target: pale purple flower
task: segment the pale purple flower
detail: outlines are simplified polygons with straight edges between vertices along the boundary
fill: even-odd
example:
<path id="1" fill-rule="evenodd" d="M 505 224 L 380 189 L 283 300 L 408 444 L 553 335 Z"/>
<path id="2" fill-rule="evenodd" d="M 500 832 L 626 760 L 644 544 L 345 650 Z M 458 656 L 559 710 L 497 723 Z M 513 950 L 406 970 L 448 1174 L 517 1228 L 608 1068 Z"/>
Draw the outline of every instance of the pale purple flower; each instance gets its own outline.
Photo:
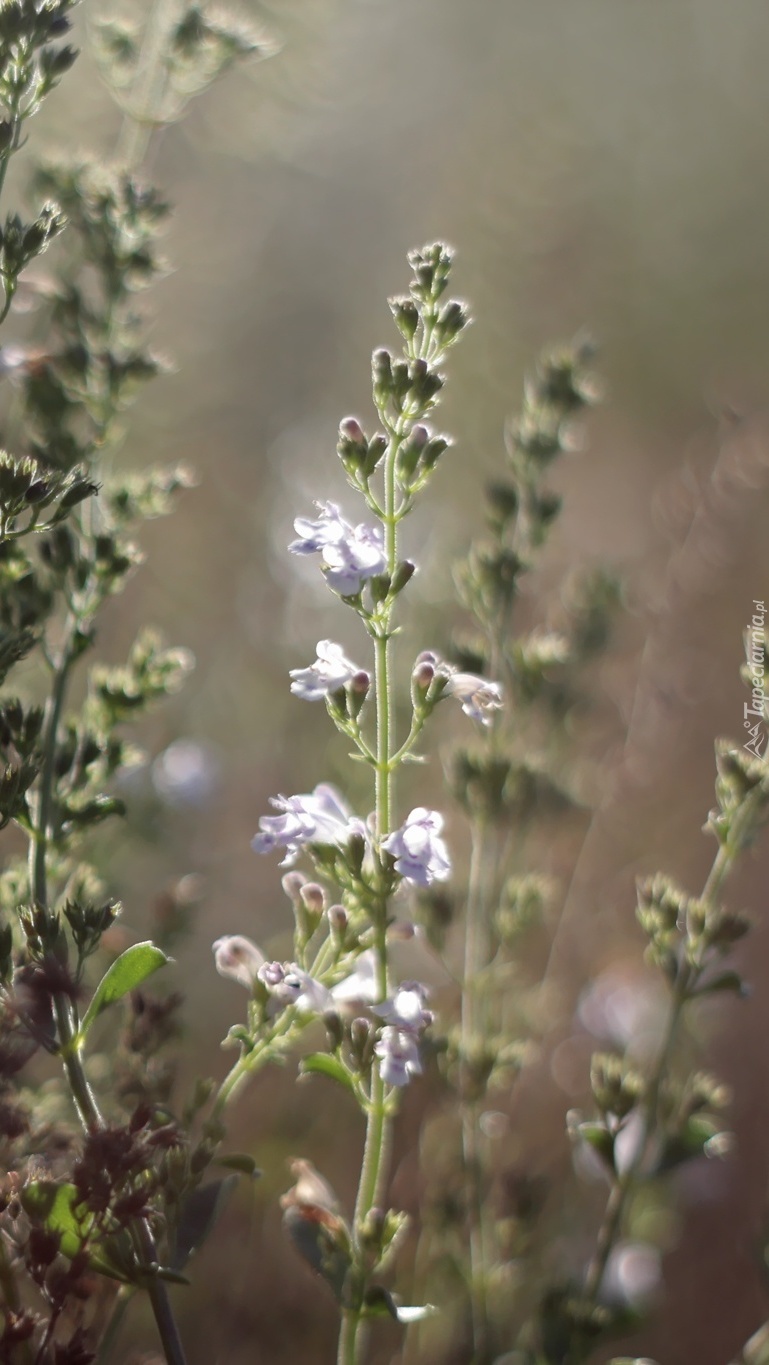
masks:
<path id="1" fill-rule="evenodd" d="M 361 670 L 346 657 L 340 645 L 328 640 L 322 640 L 317 643 L 316 649 L 317 657 L 315 663 L 306 668 L 291 670 L 291 693 L 309 702 L 319 700 L 347 686 Z"/>
<path id="2" fill-rule="evenodd" d="M 314 843 L 344 846 L 353 833 L 363 833 L 365 828 L 360 820 L 355 819 L 335 788 L 328 784 L 319 784 L 312 793 L 288 797 L 280 796 L 271 799 L 271 803 L 281 814 L 274 816 L 262 816 L 259 822 L 259 831 L 252 840 L 251 846 L 257 853 L 269 853 L 277 849 L 286 849 L 284 865 L 297 856 L 303 846 Z"/>
<path id="3" fill-rule="evenodd" d="M 501 685 L 473 674 L 458 672 L 452 672 L 446 685 L 445 692 L 460 701 L 463 712 L 486 727 L 492 724 L 492 712 L 501 708 L 503 704 Z"/>
<path id="4" fill-rule="evenodd" d="M 339 507 L 333 503 L 316 503 L 320 516 L 315 520 L 300 517 L 295 520 L 294 527 L 298 538 L 289 545 L 290 552 L 302 555 L 320 553 L 324 573 L 331 588 L 344 597 L 357 595 L 369 578 L 385 572 L 387 565 L 382 528 L 360 524 L 354 527 L 341 516 Z"/>
<path id="5" fill-rule="evenodd" d="M 330 502 L 316 502 L 316 507 L 320 515 L 317 520 L 301 517 L 295 519 L 294 526 L 298 538 L 288 546 L 290 553 L 305 555 L 321 552 L 329 545 L 342 538 L 350 528 L 348 523 L 342 519 L 338 505 Z"/>
<path id="6" fill-rule="evenodd" d="M 239 935 L 220 937 L 213 945 L 216 969 L 223 976 L 231 978 L 252 991 L 254 982 L 260 970 L 265 964 L 265 958 L 260 949 L 249 938 Z"/>
<path id="7" fill-rule="evenodd" d="M 393 996 L 374 1007 L 373 1012 L 387 1024 L 403 1031 L 420 1032 L 433 1022 L 433 1013 L 424 1007 L 430 994 L 425 986 L 417 982 L 405 982 L 398 988 Z"/>
<path id="8" fill-rule="evenodd" d="M 422 1066 L 417 1039 L 413 1033 L 388 1025 L 383 1029 L 380 1039 L 375 1045 L 374 1051 L 379 1060 L 380 1075 L 385 1083 L 397 1087 L 402 1087 L 408 1084 L 412 1076 L 421 1074 Z"/>
<path id="9" fill-rule="evenodd" d="M 322 1013 L 332 1005 L 331 993 L 305 971 L 293 963 L 264 962 L 257 972 L 258 977 L 271 996 L 273 1008 L 270 1012 L 275 1013 L 288 1006 L 293 1006 L 305 1013 Z"/>
<path id="10" fill-rule="evenodd" d="M 438 812 L 419 807 L 411 812 L 403 826 L 388 836 L 382 843 L 382 848 L 395 859 L 395 869 L 405 880 L 420 886 L 429 886 L 432 882 L 445 880 L 451 875 L 451 863 L 444 840 L 440 837 L 444 822 L 442 817 Z"/>

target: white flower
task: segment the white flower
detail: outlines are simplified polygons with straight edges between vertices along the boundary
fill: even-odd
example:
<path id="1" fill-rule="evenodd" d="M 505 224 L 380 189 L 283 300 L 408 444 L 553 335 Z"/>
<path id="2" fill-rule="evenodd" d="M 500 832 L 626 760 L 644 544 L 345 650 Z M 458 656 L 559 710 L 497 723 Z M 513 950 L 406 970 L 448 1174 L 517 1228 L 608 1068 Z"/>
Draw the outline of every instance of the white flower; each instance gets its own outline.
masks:
<path id="1" fill-rule="evenodd" d="M 347 686 L 361 670 L 345 656 L 341 646 L 329 640 L 318 641 L 316 648 L 317 656 L 315 663 L 304 669 L 290 670 L 292 694 L 309 701 L 319 700 Z"/>
<path id="2" fill-rule="evenodd" d="M 221 937 L 213 943 L 216 969 L 223 976 L 231 978 L 252 991 L 254 982 L 265 961 L 265 957 L 259 948 L 249 938 L 238 935 Z"/>
<path id="3" fill-rule="evenodd" d="M 251 846 L 257 853 L 269 853 L 279 848 L 287 850 L 284 865 L 292 860 L 305 845 L 315 843 L 342 846 L 347 843 L 352 833 L 365 833 L 363 822 L 355 819 L 335 788 L 327 784 L 319 784 L 311 794 L 271 798 L 271 804 L 282 813 L 277 816 L 262 816 L 259 822 L 259 831 L 252 840 Z"/>
<path id="4" fill-rule="evenodd" d="M 461 703 L 463 712 L 471 718 L 485 726 L 492 725 L 492 712 L 501 708 L 503 704 L 501 685 L 472 674 L 452 671 L 446 684 L 445 693 L 458 699 Z"/>
<path id="5" fill-rule="evenodd" d="M 361 524 L 354 527 L 343 518 L 336 503 L 316 503 L 320 515 L 317 520 L 297 518 L 293 524 L 298 538 L 289 545 L 290 552 L 302 555 L 320 553 L 324 573 L 331 588 L 343 597 L 356 596 L 368 579 L 384 572 L 387 567 L 383 533 L 380 527 Z"/>
<path id="6" fill-rule="evenodd" d="M 335 1004 L 346 1004 L 352 1002 L 371 1004 L 377 999 L 377 984 L 376 955 L 373 949 L 367 949 L 360 954 L 355 963 L 355 970 L 330 990 Z"/>
<path id="7" fill-rule="evenodd" d="M 420 1032 L 433 1021 L 433 1013 L 424 1007 L 430 993 L 425 986 L 417 982 L 406 982 L 399 987 L 393 996 L 374 1008 L 373 1012 L 390 1025 L 402 1030 Z"/>
<path id="8" fill-rule="evenodd" d="M 408 1084 L 411 1076 L 421 1074 L 422 1068 L 417 1039 L 411 1032 L 392 1026 L 388 1026 L 383 1029 L 380 1040 L 375 1044 L 374 1050 L 380 1062 L 379 1068 L 382 1079 L 386 1084 L 398 1087 L 402 1087 Z"/>
<path id="9" fill-rule="evenodd" d="M 429 886 L 432 882 L 445 880 L 451 875 L 451 861 L 444 841 L 440 836 L 444 821 L 438 812 L 419 807 L 413 810 L 402 827 L 391 834 L 382 843 L 382 848 L 394 858 L 396 871 L 407 881 L 420 886 Z"/>

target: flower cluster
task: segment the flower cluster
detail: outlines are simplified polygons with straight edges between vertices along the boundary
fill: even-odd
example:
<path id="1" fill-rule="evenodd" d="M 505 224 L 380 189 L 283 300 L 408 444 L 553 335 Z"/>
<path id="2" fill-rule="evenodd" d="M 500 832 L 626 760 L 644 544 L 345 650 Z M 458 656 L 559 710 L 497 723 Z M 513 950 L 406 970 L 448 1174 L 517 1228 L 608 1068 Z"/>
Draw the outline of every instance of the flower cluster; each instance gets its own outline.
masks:
<path id="1" fill-rule="evenodd" d="M 503 695 L 501 685 L 475 674 L 460 671 L 432 651 L 424 651 L 417 658 L 412 675 L 415 686 L 432 705 L 445 696 L 450 696 L 459 701 L 465 714 L 485 727 L 492 726 L 493 714 L 503 706 Z"/>
<path id="2" fill-rule="evenodd" d="M 302 794 L 289 797 L 279 796 L 271 798 L 271 804 L 282 813 L 276 816 L 262 816 L 259 823 L 259 832 L 254 836 L 251 846 L 257 853 L 270 853 L 277 849 L 285 849 L 286 855 L 282 865 L 292 862 L 304 847 L 314 844 L 344 846 L 354 833 L 361 834 L 365 832 L 361 821 L 355 819 L 336 789 L 328 784 L 319 784 L 311 794 Z"/>
<path id="3" fill-rule="evenodd" d="M 395 705 L 395 606 L 417 570 L 413 562 L 399 557 L 399 527 L 451 443 L 426 424 L 445 382 L 438 367 L 468 320 L 462 303 L 445 299 L 452 254 L 439 243 L 410 255 L 413 274 L 409 297 L 390 301 L 403 344 L 400 358 L 381 347 L 372 357 L 372 394 L 379 424 L 369 436 L 356 417 L 341 422 L 337 451 L 350 485 L 365 503 L 372 521 L 349 522 L 335 502 L 316 502 L 316 515 L 296 517 L 291 554 L 318 557 L 326 584 L 354 614 L 368 636 L 373 665 L 369 674 L 335 640 L 319 640 L 313 663 L 290 670 L 290 692 L 303 701 L 323 701 L 334 726 L 356 747 L 354 755 L 373 776 L 373 809 L 366 819 L 358 817 L 335 788 L 323 782 L 308 793 L 270 798 L 274 813 L 262 817 L 251 847 L 258 853 L 281 852 L 284 866 L 306 856 L 319 880 L 308 884 L 299 871 L 288 872 L 282 884 L 293 906 L 296 929 L 292 962 L 270 961 L 257 945 L 238 935 L 219 939 L 213 947 L 218 971 L 249 989 L 248 1024 L 230 1032 L 243 1051 L 222 1088 L 227 1097 L 247 1073 L 268 1058 L 278 1030 L 281 1050 L 298 1036 L 306 1015 L 324 1015 L 329 1050 L 304 1058 L 303 1068 L 344 1084 L 356 1097 L 367 1119 L 367 1165 L 376 1175 L 370 1189 L 362 1176 L 354 1226 L 343 1230 L 326 1220 L 323 1246 L 309 1235 L 298 1192 L 286 1206 L 291 1235 L 334 1292 L 347 1319 L 345 1359 L 360 1365 L 364 1306 L 385 1292 L 371 1277 L 388 1244 L 381 1229 L 376 1255 L 369 1228 L 386 1196 L 388 1125 L 397 1107 L 396 1093 L 423 1070 L 420 1041 L 431 1021 L 427 988 L 416 981 L 393 987 L 391 900 L 403 885 L 423 889 L 446 880 L 453 871 L 439 811 L 418 805 L 399 824 L 395 774 L 407 758 L 416 759 L 415 747 L 433 707 L 443 694 L 455 696 L 466 714 L 486 727 L 502 701 L 500 685 L 442 663 L 436 655 L 421 655 L 411 680 L 411 722 L 401 736 Z"/>
<path id="4" fill-rule="evenodd" d="M 334 502 L 316 503 L 319 514 L 318 519 L 296 518 L 294 526 L 298 538 L 288 546 L 291 553 L 302 555 L 320 554 L 324 573 L 329 587 L 343 598 L 358 596 L 365 582 L 386 571 L 387 566 L 382 529 L 362 524 L 353 526 L 342 518 L 339 507 Z"/>
<path id="5" fill-rule="evenodd" d="M 333 1004 L 332 993 L 295 963 L 283 963 L 267 960 L 260 948 L 244 935 L 221 936 L 213 945 L 216 969 L 221 975 L 234 980 L 252 992 L 259 982 L 270 997 L 269 1015 L 274 1015 L 287 1006 L 294 1006 L 303 1013 L 321 1013 Z"/>

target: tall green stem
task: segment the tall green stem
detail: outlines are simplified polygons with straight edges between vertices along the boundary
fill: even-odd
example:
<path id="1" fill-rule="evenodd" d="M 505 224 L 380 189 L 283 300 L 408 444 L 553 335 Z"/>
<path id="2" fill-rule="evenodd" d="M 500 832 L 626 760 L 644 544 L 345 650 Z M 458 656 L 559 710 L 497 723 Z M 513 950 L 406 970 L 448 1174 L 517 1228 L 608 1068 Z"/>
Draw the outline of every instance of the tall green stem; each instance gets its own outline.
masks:
<path id="1" fill-rule="evenodd" d="M 375 643 L 376 751 L 375 784 L 375 817 L 377 837 L 381 841 L 392 829 L 394 784 L 391 658 L 391 603 L 378 624 Z M 380 1206 L 384 1190 L 391 1134 L 391 1122 L 387 1114 L 385 1087 L 377 1064 L 373 1066 L 363 1158 L 353 1221 L 354 1237 L 371 1209 Z M 389 575 L 394 574 L 397 563 L 396 459 L 403 436 L 399 427 L 392 432 L 385 460 L 384 481 L 384 521 L 385 544 Z M 343 1310 L 336 1365 L 356 1365 L 361 1360 L 365 1334 L 361 1303 Z M 378 999 L 383 1000 L 388 994 L 388 965 L 386 936 L 387 906 L 384 900 L 376 907 L 375 942 Z"/>

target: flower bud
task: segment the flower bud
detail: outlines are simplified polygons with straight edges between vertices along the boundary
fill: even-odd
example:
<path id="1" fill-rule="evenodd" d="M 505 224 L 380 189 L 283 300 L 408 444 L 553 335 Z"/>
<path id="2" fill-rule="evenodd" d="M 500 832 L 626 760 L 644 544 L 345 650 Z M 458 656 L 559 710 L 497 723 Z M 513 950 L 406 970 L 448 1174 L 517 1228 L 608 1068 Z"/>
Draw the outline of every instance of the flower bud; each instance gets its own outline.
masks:
<path id="1" fill-rule="evenodd" d="M 320 884 L 312 882 L 306 882 L 300 889 L 299 894 L 302 902 L 306 910 L 310 913 L 319 917 L 322 913 L 325 907 L 325 892 Z"/>
<path id="2" fill-rule="evenodd" d="M 371 685 L 371 678 L 369 673 L 364 670 L 359 670 L 353 677 L 350 682 L 350 689 L 353 693 L 367 695 Z"/>
<path id="3" fill-rule="evenodd" d="M 364 670 L 359 670 L 350 681 L 348 692 L 348 702 L 351 715 L 357 719 L 368 695 L 371 685 L 371 676 Z"/>
<path id="4" fill-rule="evenodd" d="M 406 341 L 411 341 L 415 335 L 419 321 L 419 312 L 415 302 L 407 296 L 390 298 L 389 305 L 397 327 Z"/>
<path id="5" fill-rule="evenodd" d="M 361 1071 L 368 1070 L 373 1060 L 376 1032 L 370 1021 L 362 1017 L 357 1017 L 351 1022 L 350 1031 L 351 1050 L 354 1061 Z"/>
<path id="6" fill-rule="evenodd" d="M 392 397 L 393 382 L 392 359 L 390 354 L 386 349 L 382 348 L 374 352 L 372 358 L 372 379 L 374 399 L 378 407 L 385 407 Z"/>
<path id="7" fill-rule="evenodd" d="M 355 417 L 346 417 L 340 424 L 340 437 L 350 442 L 359 447 L 365 448 L 366 444 L 366 439 L 362 427 Z"/>
<path id="8" fill-rule="evenodd" d="M 379 432 L 374 434 L 368 443 L 368 447 L 366 457 L 363 466 L 363 472 L 366 477 L 370 477 L 380 462 L 388 447 L 389 442 L 384 433 Z"/>
<path id="9" fill-rule="evenodd" d="M 326 1027 L 329 1045 L 332 1050 L 338 1049 L 342 1045 L 344 1033 L 342 1021 L 337 1011 L 333 1010 L 327 1010 L 323 1016 L 323 1021 Z"/>
<path id="10" fill-rule="evenodd" d="M 402 560 L 397 565 L 390 584 L 390 591 L 393 596 L 399 594 L 411 579 L 416 571 L 416 566 L 412 561 L 406 560 Z"/>
<path id="11" fill-rule="evenodd" d="M 366 458 L 368 450 L 368 443 L 360 423 L 354 417 L 348 417 L 340 424 L 337 451 L 341 460 L 348 472 L 352 473 L 360 469 Z"/>
<path id="12" fill-rule="evenodd" d="M 329 927 L 332 936 L 337 943 L 343 944 L 348 926 L 348 916 L 346 911 L 340 903 L 330 906 L 327 912 Z"/>
<path id="13" fill-rule="evenodd" d="M 430 686 L 435 676 L 436 665 L 438 661 L 436 655 L 426 651 L 418 656 L 412 674 L 412 685 L 418 692 L 426 693 Z"/>
<path id="14" fill-rule="evenodd" d="M 220 938 L 214 942 L 213 947 L 216 968 L 220 975 L 231 978 L 252 991 L 256 979 L 265 962 L 262 952 L 252 941 L 243 936 L 234 935 Z"/>
<path id="15" fill-rule="evenodd" d="M 301 891 L 305 881 L 305 877 L 301 872 L 295 871 L 291 871 L 284 876 L 281 883 L 283 891 L 290 900 L 295 903 L 300 899 Z"/>

